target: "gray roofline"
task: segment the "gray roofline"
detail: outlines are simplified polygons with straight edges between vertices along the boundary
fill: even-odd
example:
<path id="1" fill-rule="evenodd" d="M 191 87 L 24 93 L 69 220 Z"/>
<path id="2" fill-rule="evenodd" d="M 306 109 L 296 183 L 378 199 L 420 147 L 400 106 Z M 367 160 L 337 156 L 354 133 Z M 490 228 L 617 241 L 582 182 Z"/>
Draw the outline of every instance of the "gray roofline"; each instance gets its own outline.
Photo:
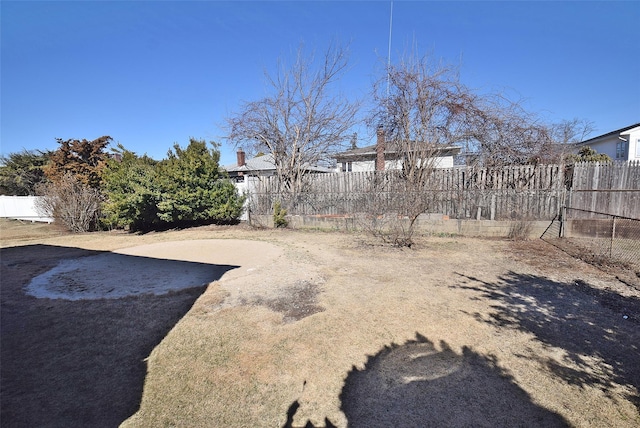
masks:
<path id="1" fill-rule="evenodd" d="M 637 123 L 632 125 L 613 131 L 609 132 L 593 138 L 576 143 L 574 144 L 579 145 L 586 145 L 596 140 L 622 133 L 630 129 L 640 126 L 640 123 Z"/>
<path id="2" fill-rule="evenodd" d="M 338 153 L 333 156 L 334 159 L 338 159 L 358 157 L 363 157 L 377 154 L 376 145 L 375 145 L 354 149 Z M 436 152 L 461 151 L 461 147 L 451 145 L 453 146 L 444 146 L 436 148 Z M 385 155 L 391 155 L 401 153 L 401 151 L 395 150 L 392 148 L 385 148 Z"/>
<path id="3" fill-rule="evenodd" d="M 276 167 L 271 154 L 267 154 L 252 158 L 246 160 L 245 164 L 241 166 L 233 165 L 222 166 L 223 169 L 230 173 L 241 172 L 252 173 L 256 173 L 270 171 L 275 171 Z M 309 165 L 305 163 L 302 168 L 308 172 L 328 172 L 333 169 L 317 165 Z"/>

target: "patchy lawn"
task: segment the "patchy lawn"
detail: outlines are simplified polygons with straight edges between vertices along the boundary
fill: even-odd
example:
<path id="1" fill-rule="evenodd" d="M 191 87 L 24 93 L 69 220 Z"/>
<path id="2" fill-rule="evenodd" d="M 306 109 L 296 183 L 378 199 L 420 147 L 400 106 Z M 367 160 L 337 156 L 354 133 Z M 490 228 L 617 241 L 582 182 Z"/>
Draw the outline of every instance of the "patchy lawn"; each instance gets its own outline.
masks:
<path id="1" fill-rule="evenodd" d="M 391 426 L 638 426 L 640 422 L 640 280 L 627 272 L 601 271 L 541 241 L 519 242 L 457 238 L 422 238 L 413 250 L 386 248 L 358 234 L 249 229 L 242 227 L 207 227 L 142 235 L 111 233 L 68 235 L 37 225 L 0 221 L 2 274 L 1 305 L 1 420 L 7 426 L 310 426 L 386 427 Z M 130 280 L 95 269 L 114 290 L 152 280 L 159 259 L 175 264 L 177 270 L 211 266 L 213 282 L 153 295 L 127 295 L 121 298 L 51 299 L 32 297 L 24 292 L 32 279 L 64 261 L 112 253 L 127 254 Z M 91 278 L 91 264 L 83 264 L 83 274 Z"/>

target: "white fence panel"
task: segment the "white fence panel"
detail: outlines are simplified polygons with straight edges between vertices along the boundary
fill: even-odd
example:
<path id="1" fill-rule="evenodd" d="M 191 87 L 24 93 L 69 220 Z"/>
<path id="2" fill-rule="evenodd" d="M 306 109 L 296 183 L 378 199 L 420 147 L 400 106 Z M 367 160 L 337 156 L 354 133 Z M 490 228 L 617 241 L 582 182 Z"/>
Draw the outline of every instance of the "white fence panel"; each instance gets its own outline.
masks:
<path id="1" fill-rule="evenodd" d="M 34 196 L 12 196 L 0 195 L 0 218 L 7 218 L 25 220 L 35 222 L 43 222 L 52 223 L 54 218 L 43 216 L 37 211 L 35 203 L 40 197 Z"/>

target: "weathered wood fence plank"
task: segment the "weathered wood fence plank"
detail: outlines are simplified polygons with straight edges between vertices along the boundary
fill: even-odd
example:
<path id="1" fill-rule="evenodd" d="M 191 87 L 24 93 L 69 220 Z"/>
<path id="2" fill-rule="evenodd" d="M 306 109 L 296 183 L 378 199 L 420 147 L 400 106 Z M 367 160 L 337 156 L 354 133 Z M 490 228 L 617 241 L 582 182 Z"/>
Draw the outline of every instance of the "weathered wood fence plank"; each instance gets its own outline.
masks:
<path id="1" fill-rule="evenodd" d="M 575 208 L 603 212 L 634 218 L 640 217 L 640 162 L 606 163 L 575 164 L 571 176 L 565 177 L 565 165 L 541 165 L 513 166 L 496 169 L 486 168 L 457 167 L 435 170 L 429 180 L 428 192 L 432 202 L 429 212 L 442 214 L 454 218 L 477 218 L 499 220 L 517 218 L 550 219 L 556 216 L 564 204 Z M 251 210 L 259 214 L 270 214 L 276 200 L 288 203 L 290 214 L 311 215 L 353 215 L 361 212 L 363 206 L 377 206 L 382 211 L 386 209 L 392 211 L 398 198 L 391 189 L 402 189 L 403 177 L 400 171 L 372 172 L 360 172 L 321 174 L 310 174 L 306 178 L 304 191 L 293 202 L 285 199 L 289 196 L 277 193 L 277 177 L 263 177 L 256 181 L 251 200 Z"/>
<path id="2" fill-rule="evenodd" d="M 574 166 L 573 176 L 570 200 L 567 205 L 573 208 L 584 210 L 608 213 L 620 216 L 634 218 L 640 218 L 640 160 L 630 162 L 594 163 L 581 163 Z"/>

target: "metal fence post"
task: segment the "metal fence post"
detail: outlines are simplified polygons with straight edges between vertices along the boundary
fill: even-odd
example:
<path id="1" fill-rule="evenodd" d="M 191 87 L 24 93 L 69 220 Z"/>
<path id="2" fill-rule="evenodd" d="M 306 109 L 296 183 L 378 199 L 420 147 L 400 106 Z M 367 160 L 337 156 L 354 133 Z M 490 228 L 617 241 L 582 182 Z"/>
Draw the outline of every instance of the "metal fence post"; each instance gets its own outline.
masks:
<path id="1" fill-rule="evenodd" d="M 611 258 L 614 256 L 612 255 L 613 249 L 613 245 L 615 237 L 616 227 L 616 216 L 613 216 L 612 227 L 611 239 L 610 246 L 609 257 Z"/>

